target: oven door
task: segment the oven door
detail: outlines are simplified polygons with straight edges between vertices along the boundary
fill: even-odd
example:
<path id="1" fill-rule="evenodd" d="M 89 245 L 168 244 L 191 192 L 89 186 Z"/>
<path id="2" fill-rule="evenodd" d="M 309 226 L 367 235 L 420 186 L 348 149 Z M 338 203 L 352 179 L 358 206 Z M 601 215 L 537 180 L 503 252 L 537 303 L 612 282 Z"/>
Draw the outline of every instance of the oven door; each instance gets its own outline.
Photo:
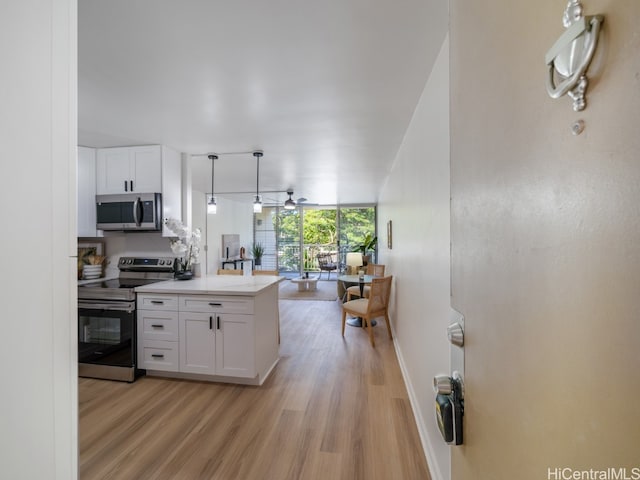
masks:
<path id="1" fill-rule="evenodd" d="M 135 302 L 108 302 L 100 303 L 81 301 L 78 307 L 78 346 L 79 376 L 127 381 L 131 382 L 135 379 L 136 365 L 136 335 Z"/>

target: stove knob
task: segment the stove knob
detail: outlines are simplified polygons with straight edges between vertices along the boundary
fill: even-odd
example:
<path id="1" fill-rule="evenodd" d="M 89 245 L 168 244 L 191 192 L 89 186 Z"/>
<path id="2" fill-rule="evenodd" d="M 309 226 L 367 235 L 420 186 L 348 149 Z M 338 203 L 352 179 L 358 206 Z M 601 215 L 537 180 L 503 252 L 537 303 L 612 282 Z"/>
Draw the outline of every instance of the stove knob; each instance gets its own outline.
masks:
<path id="1" fill-rule="evenodd" d="M 164 260 L 159 260 L 159 265 L 164 265 Z"/>

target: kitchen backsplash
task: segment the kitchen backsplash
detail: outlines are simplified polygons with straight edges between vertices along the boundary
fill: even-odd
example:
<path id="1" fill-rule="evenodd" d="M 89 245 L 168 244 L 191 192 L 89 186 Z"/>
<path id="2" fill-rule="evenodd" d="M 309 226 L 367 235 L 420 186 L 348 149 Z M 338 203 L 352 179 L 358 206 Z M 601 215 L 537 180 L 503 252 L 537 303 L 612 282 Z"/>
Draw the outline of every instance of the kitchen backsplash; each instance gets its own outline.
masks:
<path id="1" fill-rule="evenodd" d="M 169 238 L 161 236 L 160 232 L 140 233 L 110 234 L 102 238 L 105 242 L 105 248 L 108 259 L 108 263 L 104 275 L 110 277 L 117 276 L 119 272 L 117 266 L 119 258 L 123 256 L 154 257 L 162 256 L 169 257 L 175 257 L 170 248 Z"/>

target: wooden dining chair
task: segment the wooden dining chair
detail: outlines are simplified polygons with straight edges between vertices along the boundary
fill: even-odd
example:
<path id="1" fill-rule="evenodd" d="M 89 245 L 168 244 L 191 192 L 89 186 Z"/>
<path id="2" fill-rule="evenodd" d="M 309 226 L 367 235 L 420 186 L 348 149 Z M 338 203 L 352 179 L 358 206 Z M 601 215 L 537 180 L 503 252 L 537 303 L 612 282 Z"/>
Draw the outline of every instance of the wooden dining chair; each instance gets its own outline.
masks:
<path id="1" fill-rule="evenodd" d="M 371 264 L 367 264 L 366 275 L 370 275 L 376 277 L 383 277 L 385 273 L 385 265 L 381 264 Z M 360 289 L 359 285 L 355 285 L 347 288 L 347 301 L 351 301 L 351 297 L 360 297 Z M 367 298 L 370 290 L 370 286 L 364 285 L 363 292 L 364 298 Z"/>
<path id="2" fill-rule="evenodd" d="M 218 275 L 243 275 L 244 271 L 243 270 L 231 269 L 218 269 L 217 272 Z"/>
<path id="3" fill-rule="evenodd" d="M 372 320 L 379 317 L 384 317 L 386 323 L 389 339 L 392 339 L 388 309 L 392 280 L 392 276 L 378 278 L 373 278 L 372 280 L 369 298 L 361 298 L 345 302 L 342 306 L 342 335 L 344 338 L 346 319 L 346 315 L 349 314 L 353 316 L 362 318 L 362 327 L 368 330 L 371 345 L 375 347 L 373 328 L 371 324 Z"/>
<path id="4" fill-rule="evenodd" d="M 279 276 L 279 272 L 276 270 L 252 270 L 252 275 L 262 275 Z"/>

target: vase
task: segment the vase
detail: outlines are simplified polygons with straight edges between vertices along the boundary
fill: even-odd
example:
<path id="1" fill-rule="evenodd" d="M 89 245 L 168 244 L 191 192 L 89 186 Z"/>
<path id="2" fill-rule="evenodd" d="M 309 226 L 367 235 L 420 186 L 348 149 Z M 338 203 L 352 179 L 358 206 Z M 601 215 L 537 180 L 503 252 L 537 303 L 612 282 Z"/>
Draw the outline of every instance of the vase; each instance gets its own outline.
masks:
<path id="1" fill-rule="evenodd" d="M 193 272 L 193 276 L 197 278 L 200 277 L 201 277 L 201 265 L 200 263 L 196 263 L 192 265 L 191 271 Z"/>
<path id="2" fill-rule="evenodd" d="M 177 272 L 174 277 L 178 280 L 188 280 L 193 278 L 193 272 L 191 271 L 185 271 L 181 272 Z"/>
<path id="3" fill-rule="evenodd" d="M 192 269 L 192 265 L 186 268 L 178 267 L 179 269 L 175 271 L 174 277 L 175 279 L 180 280 L 185 280 L 192 279 L 194 276 Z"/>

